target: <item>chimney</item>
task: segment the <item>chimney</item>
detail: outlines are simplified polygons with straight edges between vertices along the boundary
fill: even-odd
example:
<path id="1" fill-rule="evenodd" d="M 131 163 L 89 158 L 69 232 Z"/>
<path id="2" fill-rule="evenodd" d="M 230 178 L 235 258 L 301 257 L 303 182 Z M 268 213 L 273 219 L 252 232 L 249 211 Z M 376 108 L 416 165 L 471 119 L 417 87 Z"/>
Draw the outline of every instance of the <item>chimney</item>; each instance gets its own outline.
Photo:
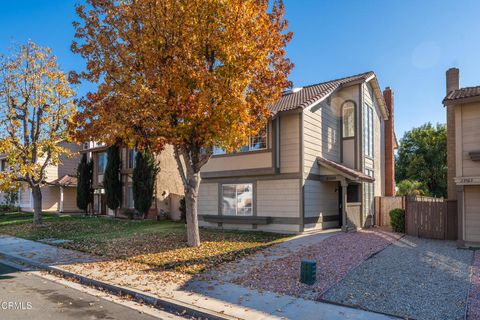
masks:
<path id="1" fill-rule="evenodd" d="M 446 95 L 447 95 L 451 92 L 459 89 L 459 69 L 457 68 L 451 68 L 446 71 Z"/>
<path id="2" fill-rule="evenodd" d="M 456 192 L 456 185 L 454 181 L 456 174 L 455 142 L 455 108 L 452 104 L 446 107 L 447 117 L 447 198 L 450 200 L 456 200 L 457 197 Z M 447 95 L 451 92 L 459 89 L 459 68 L 451 68 L 446 71 L 446 93 Z"/>
<path id="3" fill-rule="evenodd" d="M 385 121 L 385 196 L 395 196 L 395 162 L 394 153 L 395 145 L 394 122 L 394 94 L 390 87 L 386 87 L 383 93 L 384 98 L 389 115 L 389 119 Z"/>

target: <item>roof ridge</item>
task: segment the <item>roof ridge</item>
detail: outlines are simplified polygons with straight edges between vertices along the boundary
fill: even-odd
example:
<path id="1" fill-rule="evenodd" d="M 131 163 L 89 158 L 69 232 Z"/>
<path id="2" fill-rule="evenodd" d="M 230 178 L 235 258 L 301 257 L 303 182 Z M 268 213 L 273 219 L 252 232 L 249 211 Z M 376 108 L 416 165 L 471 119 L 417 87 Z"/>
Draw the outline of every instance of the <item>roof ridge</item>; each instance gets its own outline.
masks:
<path id="1" fill-rule="evenodd" d="M 480 85 L 476 85 L 478 86 L 472 86 L 464 87 L 450 91 L 452 92 L 459 91 L 467 89 L 475 89 L 480 88 Z"/>
<path id="2" fill-rule="evenodd" d="M 320 85 L 338 81 L 345 80 L 349 78 L 353 78 L 357 77 L 364 76 L 371 73 L 374 74 L 374 72 L 372 71 L 368 71 L 366 72 L 360 73 L 355 75 L 347 76 L 331 80 L 318 83 L 309 85 L 303 86 L 303 88 L 306 88 Z"/>

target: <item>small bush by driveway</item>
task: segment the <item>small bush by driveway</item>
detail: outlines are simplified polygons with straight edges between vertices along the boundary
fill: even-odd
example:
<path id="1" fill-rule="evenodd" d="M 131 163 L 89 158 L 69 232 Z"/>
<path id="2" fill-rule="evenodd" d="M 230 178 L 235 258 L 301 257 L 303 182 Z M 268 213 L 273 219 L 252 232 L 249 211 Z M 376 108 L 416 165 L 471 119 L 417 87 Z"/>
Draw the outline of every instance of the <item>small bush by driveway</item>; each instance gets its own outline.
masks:
<path id="1" fill-rule="evenodd" d="M 340 282 L 328 290 L 324 295 L 324 299 L 345 304 L 357 306 L 370 310 L 395 314 L 402 317 L 409 317 L 417 319 L 464 319 L 466 298 L 469 287 L 469 272 L 472 259 L 472 251 L 457 249 L 456 244 L 450 241 L 430 240 L 406 236 L 388 247 L 353 270 Z"/>

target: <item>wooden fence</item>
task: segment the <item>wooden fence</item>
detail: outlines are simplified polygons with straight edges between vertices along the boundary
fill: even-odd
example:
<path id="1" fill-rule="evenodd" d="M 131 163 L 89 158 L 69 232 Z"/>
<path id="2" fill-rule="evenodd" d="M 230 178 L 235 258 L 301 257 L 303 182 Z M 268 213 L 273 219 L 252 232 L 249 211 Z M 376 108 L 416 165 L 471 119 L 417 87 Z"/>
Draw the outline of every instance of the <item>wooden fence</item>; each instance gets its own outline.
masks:
<path id="1" fill-rule="evenodd" d="M 390 219 L 389 212 L 394 209 L 398 208 L 405 209 L 405 197 L 375 197 L 375 206 L 374 204 L 375 212 L 375 220 L 376 225 L 381 226 L 390 226 Z"/>
<path id="2" fill-rule="evenodd" d="M 436 198 L 415 196 L 417 197 L 377 197 L 375 200 L 375 212 L 377 225 L 382 226 L 387 226 L 390 224 L 389 211 L 395 208 L 401 208 L 405 209 L 405 222 L 407 234 L 424 238 L 453 240 L 457 240 L 457 202 Z"/>

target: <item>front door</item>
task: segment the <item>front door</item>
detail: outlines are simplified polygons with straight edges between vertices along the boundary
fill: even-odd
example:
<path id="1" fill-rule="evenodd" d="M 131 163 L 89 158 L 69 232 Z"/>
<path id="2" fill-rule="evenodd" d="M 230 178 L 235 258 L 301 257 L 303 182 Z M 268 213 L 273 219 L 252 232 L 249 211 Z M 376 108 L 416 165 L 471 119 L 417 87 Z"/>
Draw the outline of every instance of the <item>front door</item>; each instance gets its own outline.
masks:
<path id="1" fill-rule="evenodd" d="M 100 210 L 100 214 L 102 215 L 106 215 L 107 213 L 106 196 L 106 194 L 101 194 L 101 199 L 100 203 L 101 205 Z"/>

